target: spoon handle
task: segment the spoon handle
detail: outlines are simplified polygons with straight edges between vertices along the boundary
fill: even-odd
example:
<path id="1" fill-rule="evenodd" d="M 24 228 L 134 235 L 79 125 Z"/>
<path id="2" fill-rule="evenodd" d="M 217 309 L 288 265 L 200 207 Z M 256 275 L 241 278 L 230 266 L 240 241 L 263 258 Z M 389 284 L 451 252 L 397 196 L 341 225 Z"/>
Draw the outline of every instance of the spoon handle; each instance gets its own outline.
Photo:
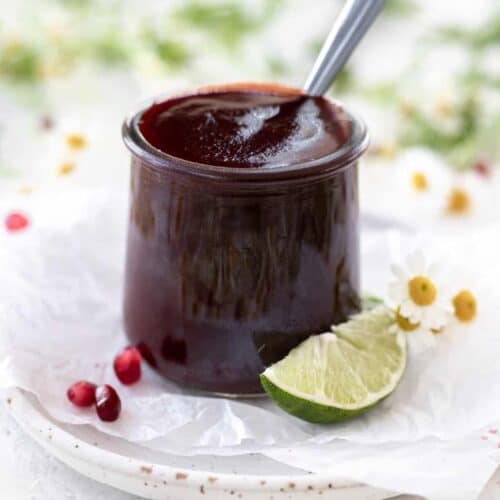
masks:
<path id="1" fill-rule="evenodd" d="M 334 25 L 325 42 L 310 74 L 303 89 L 309 94 L 314 95 L 322 95 L 328 90 L 336 76 L 378 15 L 384 6 L 385 0 L 348 0 L 335 21 Z"/>

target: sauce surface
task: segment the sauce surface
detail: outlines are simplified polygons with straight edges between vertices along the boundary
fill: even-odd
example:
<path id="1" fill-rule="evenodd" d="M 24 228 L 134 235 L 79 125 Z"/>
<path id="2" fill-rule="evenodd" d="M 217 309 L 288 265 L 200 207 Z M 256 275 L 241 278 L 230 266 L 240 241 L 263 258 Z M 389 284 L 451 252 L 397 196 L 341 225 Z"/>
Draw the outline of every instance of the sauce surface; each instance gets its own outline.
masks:
<path id="1" fill-rule="evenodd" d="M 144 138 L 154 147 L 172 156 L 197 163 L 232 168 L 247 168 L 272 167 L 297 164 L 321 158 L 334 152 L 348 141 L 351 128 L 351 118 L 338 106 L 324 98 L 305 95 L 283 95 L 272 93 L 232 90 L 184 96 L 155 104 L 145 111 L 140 120 L 139 127 Z"/>

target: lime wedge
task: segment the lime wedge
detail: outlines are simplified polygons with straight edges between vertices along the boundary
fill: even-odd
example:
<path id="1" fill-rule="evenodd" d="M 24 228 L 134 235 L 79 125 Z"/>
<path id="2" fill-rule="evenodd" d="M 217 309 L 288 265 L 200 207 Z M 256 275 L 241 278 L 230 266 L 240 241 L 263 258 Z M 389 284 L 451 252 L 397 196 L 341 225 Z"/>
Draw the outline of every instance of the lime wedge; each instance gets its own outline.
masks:
<path id="1" fill-rule="evenodd" d="M 267 368 L 261 376 L 261 383 L 268 394 L 284 411 L 309 422 L 322 423 L 338 422 L 362 413 L 375 405 L 393 392 L 403 375 L 406 364 L 406 340 L 403 334 L 390 328 L 394 322 L 394 314 L 384 306 L 379 306 L 369 311 L 358 314 L 347 322 L 332 328 L 332 332 L 312 336 L 295 348 L 282 360 Z"/>

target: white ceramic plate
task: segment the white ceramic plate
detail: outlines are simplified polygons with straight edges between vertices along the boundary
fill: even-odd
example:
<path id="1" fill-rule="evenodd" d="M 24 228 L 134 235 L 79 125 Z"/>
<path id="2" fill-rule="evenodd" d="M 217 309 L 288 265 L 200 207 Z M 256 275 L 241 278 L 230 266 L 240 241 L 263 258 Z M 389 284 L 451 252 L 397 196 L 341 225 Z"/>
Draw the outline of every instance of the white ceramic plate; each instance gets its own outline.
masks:
<path id="1" fill-rule="evenodd" d="M 100 432 L 90 426 L 77 426 L 58 423 L 47 414 L 32 395 L 16 388 L 7 393 L 7 406 L 23 430 L 49 453 L 79 472 L 95 480 L 145 498 L 163 500 L 185 500 L 209 498 L 220 499 L 289 499 L 298 500 L 318 496 L 325 499 L 348 500 L 377 500 L 389 497 L 390 492 L 347 481 L 333 481 L 327 477 L 308 473 L 279 463 L 258 454 L 236 457 L 219 457 L 211 456 L 181 457 L 154 451 Z"/>

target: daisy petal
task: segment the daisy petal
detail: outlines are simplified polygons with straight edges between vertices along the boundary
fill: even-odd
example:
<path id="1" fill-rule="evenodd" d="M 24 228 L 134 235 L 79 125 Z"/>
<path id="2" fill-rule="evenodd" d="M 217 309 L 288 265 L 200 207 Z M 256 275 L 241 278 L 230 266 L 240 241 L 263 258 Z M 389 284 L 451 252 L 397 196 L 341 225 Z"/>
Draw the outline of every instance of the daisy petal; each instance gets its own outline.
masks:
<path id="1" fill-rule="evenodd" d="M 436 262 L 438 261 L 431 263 L 428 268 L 428 275 L 433 277 L 438 276 L 443 273 L 443 263 L 441 262 Z"/>
<path id="2" fill-rule="evenodd" d="M 436 336 L 431 333 L 430 331 L 421 330 L 408 336 L 408 344 L 411 355 L 417 355 L 428 350 L 433 348 L 437 342 Z"/>
<path id="3" fill-rule="evenodd" d="M 405 288 L 400 282 L 389 283 L 389 288 L 388 293 L 390 298 L 398 304 L 407 298 L 408 294 L 406 289 Z"/>
<path id="4" fill-rule="evenodd" d="M 408 279 L 410 277 L 406 270 L 401 266 L 396 264 L 392 264 L 391 266 L 391 270 L 394 275 L 400 280 L 404 281 Z"/>
<path id="5" fill-rule="evenodd" d="M 425 274 L 426 266 L 425 258 L 423 252 L 419 250 L 413 253 L 408 259 L 408 266 L 413 275 L 420 275 Z"/>
<path id="6" fill-rule="evenodd" d="M 408 319 L 413 323 L 421 323 L 422 309 L 414 304 L 414 302 L 409 299 L 407 299 L 400 304 L 400 315 Z"/>
<path id="7" fill-rule="evenodd" d="M 429 330 L 436 330 L 441 328 L 446 325 L 448 317 L 446 313 L 436 306 L 430 306 L 422 309 L 422 313 L 421 322 L 422 327 Z"/>

